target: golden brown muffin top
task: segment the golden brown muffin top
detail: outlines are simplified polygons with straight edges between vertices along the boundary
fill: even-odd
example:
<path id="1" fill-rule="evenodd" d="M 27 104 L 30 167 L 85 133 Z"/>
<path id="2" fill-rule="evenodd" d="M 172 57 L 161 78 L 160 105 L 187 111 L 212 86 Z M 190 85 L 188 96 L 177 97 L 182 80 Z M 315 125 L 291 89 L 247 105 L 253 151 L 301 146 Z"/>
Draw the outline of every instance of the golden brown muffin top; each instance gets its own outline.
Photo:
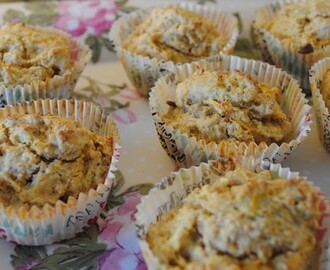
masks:
<path id="1" fill-rule="evenodd" d="M 272 34 L 281 40 L 281 42 L 285 45 L 293 46 L 298 51 L 303 54 L 312 52 L 313 50 L 325 45 L 330 45 L 330 1 L 326 0 L 312 0 L 308 1 L 303 1 L 298 3 L 286 4 L 283 8 L 278 11 L 273 19 L 265 24 L 264 27 Z"/>
<path id="2" fill-rule="evenodd" d="M 71 59 L 72 49 L 72 42 L 69 37 L 58 33 L 46 28 L 39 28 L 21 23 L 7 23 L 0 28 L 0 82 L 7 86 L 12 85 L 36 84 L 42 81 L 46 82 L 51 79 L 56 75 L 63 75 L 64 71 L 75 70 Z"/>
<path id="3" fill-rule="evenodd" d="M 73 120 L 51 115 L 47 116 L 35 115 L 17 115 L 1 120 L 0 125 L 0 203 L 6 206 L 12 206 L 16 208 L 21 206 L 30 207 L 34 205 L 41 207 L 47 204 L 54 205 L 57 200 L 67 201 L 69 196 L 78 197 L 80 192 L 87 192 L 92 188 L 96 188 L 98 184 L 103 182 L 107 176 L 113 151 L 113 142 L 111 138 L 103 137 L 87 129 Z"/>
<path id="4" fill-rule="evenodd" d="M 320 199 L 311 185 L 303 179 L 290 179 L 272 178 L 270 171 L 264 171 L 256 173 L 243 168 L 239 168 L 234 171 L 230 171 L 210 185 L 205 185 L 200 189 L 196 189 L 184 199 L 182 205 L 163 215 L 158 223 L 149 225 L 147 240 L 153 253 L 159 258 L 161 264 L 165 265 L 167 269 L 247 269 L 259 269 L 263 270 L 278 269 L 317 269 L 318 262 L 317 257 L 319 245 L 317 237 L 318 221 L 321 215 L 319 209 Z"/>
<path id="5" fill-rule="evenodd" d="M 129 51 L 143 56 L 154 57 L 160 60 L 171 61 L 178 63 L 190 62 L 194 60 L 214 55 L 219 54 L 227 42 L 227 38 L 222 36 L 217 32 L 216 27 L 208 19 L 203 17 L 192 11 L 176 7 L 163 7 L 153 9 L 145 20 L 139 25 L 136 28 L 123 43 L 123 48 Z"/>
<path id="6" fill-rule="evenodd" d="M 320 86 L 320 90 L 324 100 L 326 106 L 329 110 L 330 112 L 330 69 L 328 70 L 327 70 L 321 82 Z"/>
<path id="7" fill-rule="evenodd" d="M 237 141 L 249 143 L 253 141 L 257 143 L 266 142 L 267 144 L 276 143 L 280 143 L 289 139 L 291 135 L 292 126 L 279 104 L 281 97 L 281 93 L 279 89 L 275 87 L 270 87 L 264 83 L 259 82 L 248 75 L 239 71 L 200 71 L 188 77 L 177 86 L 175 102 L 169 102 L 170 106 L 168 111 L 161 118 L 169 125 L 170 125 L 191 137 L 208 142 Z"/>

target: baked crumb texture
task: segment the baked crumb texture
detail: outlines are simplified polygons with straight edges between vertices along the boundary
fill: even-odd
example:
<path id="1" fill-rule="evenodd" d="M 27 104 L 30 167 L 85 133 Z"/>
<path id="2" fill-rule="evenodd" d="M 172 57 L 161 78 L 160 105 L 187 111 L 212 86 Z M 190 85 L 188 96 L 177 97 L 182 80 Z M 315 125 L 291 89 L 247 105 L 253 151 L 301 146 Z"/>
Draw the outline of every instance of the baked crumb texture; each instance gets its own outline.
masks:
<path id="1" fill-rule="evenodd" d="M 80 192 L 88 192 L 91 188 L 95 188 L 106 178 L 110 165 L 113 148 L 113 142 L 107 138 L 101 136 L 88 130 L 73 120 L 55 116 L 21 115 L 8 117 L 0 122 L 0 203 L 6 207 L 11 206 L 15 208 L 36 206 L 42 207 L 46 204 L 54 205 L 58 199 L 66 203 L 70 195 L 77 198 Z"/>
<path id="2" fill-rule="evenodd" d="M 59 34 L 59 33 L 46 28 L 30 26 L 23 23 L 7 23 L 0 28 L 0 81 L 6 86 L 12 86 L 28 84 L 29 85 L 38 85 L 40 81 L 47 82 L 56 75 L 60 76 L 69 71 L 75 73 L 75 67 L 71 59 L 72 49 L 72 42 L 68 36 Z"/>
<path id="3" fill-rule="evenodd" d="M 172 61 L 176 63 L 184 63 L 214 55 L 219 54 L 228 41 L 225 37 L 220 35 L 215 26 L 207 19 L 192 11 L 176 7 L 165 7 L 161 8 L 156 8 L 151 11 L 149 16 L 135 29 L 123 43 L 123 48 L 133 53 L 140 55 L 167 61 Z"/>
<path id="4" fill-rule="evenodd" d="M 320 86 L 320 90 L 324 100 L 325 104 L 329 111 L 330 111 L 330 69 L 328 69 L 325 73 L 322 81 L 321 82 Z"/>
<path id="5" fill-rule="evenodd" d="M 281 43 L 285 46 L 289 45 L 295 47 L 298 52 L 302 54 L 310 53 L 317 49 L 321 48 L 323 46 L 330 45 L 330 1 L 326 0 L 311 0 L 309 1 L 303 1 L 295 3 L 287 4 L 276 13 L 273 19 L 265 23 L 263 27 L 273 35 L 281 40 Z"/>
<path id="6" fill-rule="evenodd" d="M 190 137 L 196 137 L 197 140 L 203 140 L 207 142 L 236 141 L 244 142 L 248 143 L 253 142 L 259 143 L 264 142 L 268 144 L 275 143 L 279 144 L 289 140 L 292 134 L 292 125 L 280 106 L 281 92 L 278 88 L 268 86 L 264 83 L 258 82 L 250 76 L 239 71 L 201 71 L 195 73 L 177 85 L 175 102 L 170 103 L 169 109 L 162 117 L 166 124 L 180 130 L 181 133 L 186 133 Z"/>
<path id="7" fill-rule="evenodd" d="M 220 177 L 211 185 L 205 185 L 200 189 L 196 189 L 184 199 L 182 205 L 161 216 L 158 223 L 149 225 L 147 240 L 153 253 L 159 258 L 161 264 L 165 265 L 167 269 L 222 269 L 226 270 L 251 269 L 267 270 L 294 269 L 306 270 L 318 269 L 318 260 L 317 256 L 319 246 L 316 233 L 320 216 L 319 206 L 320 200 L 313 188 L 308 182 L 302 179 L 272 179 L 269 170 L 256 173 L 243 168 L 239 168 L 234 171 L 227 172 L 224 176 Z"/>

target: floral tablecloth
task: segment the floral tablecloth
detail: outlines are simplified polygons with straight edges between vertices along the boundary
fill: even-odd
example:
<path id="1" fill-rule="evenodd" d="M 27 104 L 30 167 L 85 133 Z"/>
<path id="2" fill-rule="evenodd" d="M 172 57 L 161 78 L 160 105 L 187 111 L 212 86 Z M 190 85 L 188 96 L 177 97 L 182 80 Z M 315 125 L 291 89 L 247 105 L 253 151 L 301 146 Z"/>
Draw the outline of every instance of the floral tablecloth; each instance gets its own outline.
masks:
<path id="1" fill-rule="evenodd" d="M 18 270 L 37 269 L 128 269 L 147 269 L 135 238 L 134 215 L 141 196 L 147 194 L 153 183 L 157 182 L 176 168 L 160 146 L 149 111 L 148 103 L 129 82 L 121 65 L 117 60 L 111 43 L 107 38 L 108 31 L 114 21 L 121 16 L 136 9 L 149 7 L 153 1 L 143 0 L 103 0 L 91 0 L 89 1 L 35 1 L 0 4 L 0 25 L 5 21 L 22 21 L 32 24 L 58 27 L 88 44 L 93 50 L 92 62 L 87 66 L 75 90 L 75 98 L 90 100 L 102 106 L 111 112 L 121 132 L 122 154 L 120 161 L 117 184 L 111 192 L 109 200 L 101 217 L 85 232 L 75 238 L 51 246 L 29 247 L 11 244 L 0 239 L 0 270 L 14 269 Z M 310 136 L 284 164 L 315 181 L 328 196 L 330 195 L 329 172 L 330 157 L 319 143 L 315 126 Z M 199 4 L 215 4 L 227 11 L 234 12 L 240 21 L 241 35 L 234 54 L 250 58 L 259 58 L 260 54 L 253 46 L 249 37 L 250 24 L 255 9 L 267 1 L 221 0 L 199 0 Z M 157 1 L 157 5 L 176 1 L 163 0 Z"/>

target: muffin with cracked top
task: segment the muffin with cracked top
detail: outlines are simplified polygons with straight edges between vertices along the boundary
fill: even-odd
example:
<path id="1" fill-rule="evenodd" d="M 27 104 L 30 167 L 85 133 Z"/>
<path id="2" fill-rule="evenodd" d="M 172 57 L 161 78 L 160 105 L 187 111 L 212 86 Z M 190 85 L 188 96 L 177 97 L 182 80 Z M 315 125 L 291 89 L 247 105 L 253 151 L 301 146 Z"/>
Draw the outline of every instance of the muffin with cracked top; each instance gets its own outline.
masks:
<path id="1" fill-rule="evenodd" d="M 186 63 L 224 53 L 232 53 L 238 36 L 238 25 L 237 18 L 231 14 L 219 10 L 211 6 L 205 6 L 189 3 L 183 3 L 176 5 L 153 8 L 148 10 L 139 10 L 117 20 L 112 27 L 110 33 L 110 38 L 114 43 L 117 54 L 123 65 L 131 81 L 146 97 L 157 79 L 172 70 L 175 66 Z"/>
<path id="2" fill-rule="evenodd" d="M 0 29 L 0 91 L 3 105 L 28 100 L 40 98 L 55 97 L 71 97 L 74 86 L 90 57 L 91 53 L 87 46 L 79 43 L 67 34 L 59 30 L 45 27 L 33 26 L 22 23 L 6 23 Z"/>
<path id="3" fill-rule="evenodd" d="M 66 202 L 70 196 L 77 198 L 79 193 L 88 191 L 104 181 L 108 172 L 113 152 L 113 139 L 104 137 L 92 132 L 73 120 L 53 115 L 44 116 L 38 115 L 10 116 L 0 122 L 0 198 L 0 203 L 6 207 L 11 206 L 15 208 L 36 206 L 42 207 L 46 204 L 54 205 L 59 200 Z"/>
<path id="4" fill-rule="evenodd" d="M 119 133 L 115 123 L 108 114 L 98 106 L 82 100 L 41 99 L 34 101 L 19 103 L 0 109 L 0 223 L 1 237 L 6 240 L 26 245 L 41 245 L 48 244 L 73 237 L 95 222 L 106 204 L 115 176 L 119 154 Z"/>
<path id="5" fill-rule="evenodd" d="M 243 167 L 237 167 L 214 179 L 211 183 L 195 189 L 185 197 L 178 206 L 161 215 L 156 222 L 150 224 L 146 234 L 146 241 L 152 253 L 157 259 L 159 269 L 220 269 L 303 269 L 318 269 L 321 244 L 318 232 L 321 227 L 320 223 L 324 214 L 320 208 L 323 203 L 315 188 L 309 182 L 302 178 L 285 179 L 274 175 L 268 170 L 257 173 Z"/>
<path id="6" fill-rule="evenodd" d="M 232 145 L 231 149 L 237 154 L 258 156 L 262 155 L 264 159 L 268 159 L 275 163 L 280 162 L 292 153 L 309 132 L 311 123 L 310 111 L 311 107 L 307 103 L 297 81 L 290 75 L 274 66 L 261 62 L 228 55 L 221 55 L 176 67 L 173 72 L 159 79 L 150 94 L 149 103 L 152 115 L 161 144 L 169 156 L 181 167 L 187 167 L 218 158 L 222 155 L 232 155 L 231 151 L 225 154 L 226 145 Z"/>
<path id="7" fill-rule="evenodd" d="M 257 41 L 263 52 L 264 58 L 282 68 L 295 75 L 300 82 L 306 93 L 310 95 L 310 88 L 308 74 L 310 67 L 319 60 L 330 55 L 330 2 L 326 0 L 292 1 L 279 2 L 268 5 L 257 10 L 256 18 L 253 24 Z"/>
<path id="8" fill-rule="evenodd" d="M 209 19 L 201 16 L 197 13 L 183 8 L 169 6 L 169 7 L 154 8 L 149 15 L 127 38 L 123 43 L 123 48 L 133 53 L 152 58 L 154 57 L 160 60 L 169 61 L 176 63 L 182 63 L 191 62 L 197 59 L 204 58 L 218 54 L 224 48 L 228 41 L 229 37 L 222 35 L 217 31 L 215 27 Z"/>
<path id="9" fill-rule="evenodd" d="M 286 142 L 291 139 L 292 133 L 292 126 L 289 120 L 279 104 L 281 100 L 281 91 L 275 87 L 270 87 L 265 83 L 261 83 L 257 81 L 250 76 L 239 71 L 201 71 L 195 73 L 177 85 L 175 102 L 163 116 L 165 122 L 170 125 L 191 137 L 196 137 L 197 140 L 203 140 L 207 143 L 213 142 L 218 143 L 222 141 L 237 141 L 249 143 L 254 141 L 258 144 L 264 142 L 268 144 Z"/>

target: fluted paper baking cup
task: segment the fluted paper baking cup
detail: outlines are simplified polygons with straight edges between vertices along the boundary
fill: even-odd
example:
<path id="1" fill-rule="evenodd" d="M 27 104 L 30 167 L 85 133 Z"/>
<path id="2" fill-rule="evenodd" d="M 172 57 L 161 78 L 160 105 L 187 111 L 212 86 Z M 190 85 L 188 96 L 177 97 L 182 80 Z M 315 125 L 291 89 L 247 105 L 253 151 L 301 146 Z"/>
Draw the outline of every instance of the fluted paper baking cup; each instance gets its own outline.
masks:
<path id="1" fill-rule="evenodd" d="M 173 69 L 176 66 L 181 66 L 171 61 L 162 61 L 155 58 L 146 57 L 129 52 L 122 47 L 122 44 L 138 25 L 142 23 L 150 13 L 151 9 L 146 10 L 141 10 L 133 12 L 128 15 L 122 17 L 115 22 L 112 27 L 110 33 L 109 38 L 113 41 L 117 55 L 126 71 L 129 78 L 132 83 L 144 96 L 148 96 L 150 90 L 157 79 Z M 223 36 L 228 37 L 228 42 L 224 47 L 220 53 L 224 53 L 229 54 L 233 52 L 239 32 L 237 18 L 231 14 L 219 10 L 216 6 L 206 5 L 199 5 L 192 3 L 181 3 L 174 6 L 176 6 L 193 11 L 210 20 L 215 25 L 218 32 Z"/>
<path id="2" fill-rule="evenodd" d="M 168 212 L 172 209 L 182 204 L 182 200 L 195 188 L 199 188 L 204 185 L 214 183 L 225 171 L 233 170 L 237 167 L 242 166 L 250 170 L 257 172 L 264 170 L 270 170 L 273 176 L 288 179 L 305 178 L 299 176 L 299 172 L 291 172 L 289 168 L 282 168 L 280 164 L 273 164 L 267 161 L 262 161 L 261 159 L 257 159 L 251 157 L 235 157 L 227 163 L 223 161 L 210 161 L 207 163 L 201 163 L 200 166 L 180 169 L 178 172 L 172 173 L 167 177 L 165 177 L 150 191 L 148 195 L 142 198 L 141 202 L 137 207 L 136 219 L 135 223 L 137 232 L 138 240 L 141 250 L 147 265 L 148 269 L 166 269 L 151 250 L 146 239 L 147 234 L 150 224 L 157 222 L 160 216 Z M 321 250 L 320 253 L 320 269 L 323 270 L 329 269 L 330 266 L 328 258 L 327 249 L 329 249 L 329 230 L 330 226 L 329 203 L 324 197 L 324 194 L 319 193 L 318 188 L 315 187 L 315 191 L 321 199 L 320 210 L 322 214 L 319 223 L 319 228 L 318 232 Z"/>
<path id="3" fill-rule="evenodd" d="M 287 0 L 283 1 L 279 1 L 275 3 L 267 5 L 257 10 L 254 22 L 252 23 L 255 39 L 265 61 L 272 63 L 281 68 L 294 75 L 300 84 L 306 94 L 310 94 L 309 75 L 309 70 L 314 63 L 323 58 L 330 55 L 330 45 L 321 47 L 308 54 L 302 54 L 295 48 L 293 43 L 289 43 L 283 44 L 280 39 L 274 36 L 269 32 L 263 28 L 263 25 L 273 19 L 277 11 L 281 9 L 286 4 L 290 4 L 305 1 L 303 0 Z"/>
<path id="4" fill-rule="evenodd" d="M 119 132 L 114 121 L 111 119 L 110 115 L 105 112 L 98 106 L 89 102 L 73 100 L 48 99 L 44 100 L 40 100 L 24 102 L 6 106 L 0 110 L 0 120 L 10 115 L 19 114 L 32 114 L 37 113 L 43 115 L 56 115 L 80 122 L 86 128 L 102 136 L 112 138 L 114 142 L 114 151 L 112 156 L 111 163 L 106 179 L 102 180 L 96 189 L 90 189 L 88 193 L 80 193 L 78 198 L 70 197 L 66 203 L 60 200 L 53 206 L 47 204 L 41 208 L 34 206 L 29 209 L 22 207 L 16 209 L 10 206 L 6 207 L 0 203 L 0 225 L 1 237 L 6 240 L 12 242 L 25 245 L 41 245 L 48 244 L 73 237 L 78 233 L 83 231 L 86 227 L 90 226 L 100 214 L 106 202 L 115 178 L 114 172 L 117 170 L 117 165 L 120 147 L 119 142 Z"/>
<path id="5" fill-rule="evenodd" d="M 330 70 L 330 56 L 319 61 L 313 65 L 310 71 L 310 82 L 312 93 L 313 102 L 316 119 L 318 130 L 318 134 L 321 141 L 326 150 L 330 153 L 330 115 L 329 110 L 326 106 L 325 101 L 323 97 L 319 87 L 321 82 L 322 81 L 327 70 Z"/>
<path id="6" fill-rule="evenodd" d="M 219 55 L 221 56 L 211 57 L 197 62 L 176 67 L 172 73 L 158 80 L 156 84 L 152 89 L 150 96 L 149 103 L 152 115 L 161 144 L 169 156 L 181 167 L 188 167 L 192 165 L 197 165 L 208 160 L 217 158 L 224 153 L 223 148 L 227 149 L 224 145 L 230 145 L 230 149 L 236 148 L 238 153 L 242 155 L 253 155 L 275 163 L 279 163 L 292 153 L 307 136 L 310 131 L 311 123 L 311 108 L 308 104 L 296 80 L 290 75 L 278 68 L 259 61 L 250 60 L 228 55 Z M 195 137 L 190 137 L 169 125 L 163 120 L 163 115 L 169 110 L 168 100 L 175 100 L 177 84 L 181 82 L 196 71 L 201 69 L 204 70 L 238 70 L 250 75 L 259 81 L 267 83 L 270 87 L 278 87 L 282 92 L 282 100 L 280 105 L 290 121 L 293 127 L 292 138 L 289 142 L 280 144 L 280 145 L 273 143 L 267 146 L 264 142 L 258 145 L 253 142 L 248 144 L 241 142 L 233 143 L 223 142 L 219 144 L 213 143 L 207 143 L 203 140 L 197 141 Z"/>
<path id="7" fill-rule="evenodd" d="M 6 105 L 10 105 L 18 102 L 50 98 L 64 98 L 66 99 L 71 98 L 73 90 L 80 76 L 91 57 L 91 51 L 88 46 L 74 39 L 74 38 L 62 31 L 57 29 L 46 27 L 35 26 L 33 27 L 43 32 L 51 32 L 58 35 L 64 36 L 71 40 L 72 48 L 71 58 L 73 62 L 73 70 L 67 70 L 61 75 L 56 75 L 52 78 L 46 81 L 41 81 L 37 84 L 11 85 L 7 85 L 7 86 L 0 82 L 0 107 L 4 107 Z"/>

